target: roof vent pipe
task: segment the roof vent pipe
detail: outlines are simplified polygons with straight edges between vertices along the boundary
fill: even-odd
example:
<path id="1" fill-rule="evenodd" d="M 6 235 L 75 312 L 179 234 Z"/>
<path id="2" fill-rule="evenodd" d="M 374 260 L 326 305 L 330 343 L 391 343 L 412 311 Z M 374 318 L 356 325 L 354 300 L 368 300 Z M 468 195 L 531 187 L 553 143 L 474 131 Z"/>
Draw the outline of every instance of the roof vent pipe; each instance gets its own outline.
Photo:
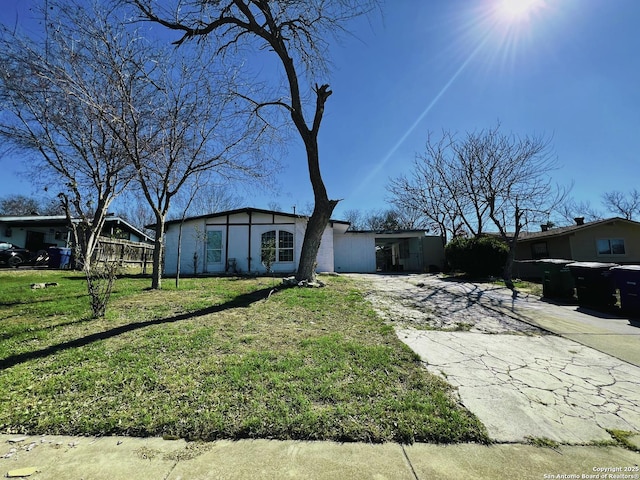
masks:
<path id="1" fill-rule="evenodd" d="M 577 226 L 583 225 L 585 220 L 584 217 L 575 217 L 574 220 Z"/>

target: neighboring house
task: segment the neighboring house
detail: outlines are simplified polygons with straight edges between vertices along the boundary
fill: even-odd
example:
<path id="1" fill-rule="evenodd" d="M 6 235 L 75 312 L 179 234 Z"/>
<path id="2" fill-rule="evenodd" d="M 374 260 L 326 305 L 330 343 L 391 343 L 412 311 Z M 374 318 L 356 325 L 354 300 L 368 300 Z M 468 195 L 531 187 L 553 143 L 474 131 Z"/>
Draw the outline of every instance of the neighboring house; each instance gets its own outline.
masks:
<path id="1" fill-rule="evenodd" d="M 548 258 L 623 264 L 640 264 L 640 223 L 618 217 L 585 223 L 583 218 L 575 218 L 576 224 L 570 226 L 554 228 L 541 227 L 542 231 L 521 233 L 517 243 L 516 256 L 517 261 L 527 261 Z M 540 276 L 536 266 L 529 262 L 517 263 L 514 267 L 514 274 L 523 278 Z"/>
<path id="2" fill-rule="evenodd" d="M 294 273 L 297 269 L 308 218 L 297 214 L 250 208 L 229 211 L 170 221 L 166 225 L 164 270 L 166 275 L 173 275 L 177 272 L 178 240 L 181 231 L 180 271 L 184 274 L 205 273 L 266 273 L 268 265 L 273 273 Z M 348 232 L 349 222 L 331 219 L 324 232 L 317 258 L 317 272 L 374 272 L 385 268 L 389 270 L 424 271 L 430 264 L 442 268 L 444 261 L 444 253 L 440 237 L 427 237 L 424 231 L 392 232 Z"/>
<path id="3" fill-rule="evenodd" d="M 62 215 L 52 216 L 26 215 L 24 216 L 0 216 L 0 241 L 9 242 L 32 251 L 45 250 L 49 247 L 69 247 L 72 242 L 72 234 L 66 216 Z M 153 243 L 151 238 L 121 218 L 114 216 L 107 216 L 101 236 L 120 239 L 138 243 Z"/>

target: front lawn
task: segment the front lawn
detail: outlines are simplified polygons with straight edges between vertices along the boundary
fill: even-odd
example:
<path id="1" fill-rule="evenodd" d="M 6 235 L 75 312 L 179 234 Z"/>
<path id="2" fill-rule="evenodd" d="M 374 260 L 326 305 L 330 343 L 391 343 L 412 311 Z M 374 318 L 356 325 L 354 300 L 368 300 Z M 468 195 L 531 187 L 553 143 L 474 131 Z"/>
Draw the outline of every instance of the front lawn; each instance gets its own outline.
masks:
<path id="1" fill-rule="evenodd" d="M 224 438 L 330 439 L 341 441 L 455 442 L 466 441 L 487 442 L 486 430 L 474 416 L 457 405 L 446 382 L 427 373 L 416 356 L 396 338 L 392 328 L 378 319 L 353 280 L 340 277 L 326 277 L 327 287 L 320 289 L 281 289 L 268 296 L 276 281 L 268 278 L 220 278 L 182 279 L 179 291 L 167 280 L 162 291 L 148 291 L 149 278 L 127 277 L 118 280 L 105 319 L 91 320 L 83 276 L 72 272 L 0 270 L 0 433 L 91 435 L 124 434 L 142 436 L 158 435 L 210 440 Z M 31 291 L 30 283 L 57 282 L 58 286 Z"/>

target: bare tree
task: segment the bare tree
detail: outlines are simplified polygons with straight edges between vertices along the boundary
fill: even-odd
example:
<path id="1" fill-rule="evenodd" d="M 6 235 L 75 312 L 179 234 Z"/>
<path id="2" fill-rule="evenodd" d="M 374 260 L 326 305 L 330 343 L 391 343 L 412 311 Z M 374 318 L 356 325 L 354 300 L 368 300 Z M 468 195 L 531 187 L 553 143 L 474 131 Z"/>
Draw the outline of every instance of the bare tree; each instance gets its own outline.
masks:
<path id="1" fill-rule="evenodd" d="M 605 192 L 602 196 L 602 203 L 606 210 L 617 216 L 619 216 L 628 220 L 633 220 L 636 215 L 640 215 L 640 191 L 634 189 L 627 193 L 616 191 Z"/>
<path id="2" fill-rule="evenodd" d="M 157 63 L 150 64 L 143 50 L 138 58 L 138 78 L 147 85 L 144 95 L 126 97 L 131 91 L 128 87 L 129 77 L 121 77 L 122 94 L 126 99 L 117 118 L 114 114 L 114 133 L 121 143 L 136 172 L 136 180 L 155 217 L 152 288 L 161 289 L 165 224 L 173 200 L 190 179 L 200 175 L 200 183 L 207 179 L 206 173 L 212 172 L 228 181 L 234 179 L 260 178 L 269 173 L 269 156 L 260 154 L 261 134 L 265 132 L 264 125 L 254 122 L 242 112 L 242 103 L 227 90 L 233 82 L 232 73 L 218 66 L 213 66 L 204 54 L 192 58 L 182 55 L 177 58 L 159 54 Z"/>
<path id="3" fill-rule="evenodd" d="M 412 216 L 404 212 L 397 209 L 387 209 L 385 210 L 373 210 L 364 214 L 362 223 L 366 229 L 377 231 L 388 231 L 413 229 L 415 226 L 415 218 Z"/>
<path id="4" fill-rule="evenodd" d="M 228 183 L 222 183 L 216 184 L 210 177 L 211 172 L 205 172 L 195 174 L 186 182 L 175 199 L 170 217 L 173 220 L 180 220 L 178 230 L 175 287 L 179 288 L 181 271 L 182 253 L 183 226 L 188 216 L 203 215 L 238 208 L 242 205 L 242 199 L 231 192 Z M 196 230 L 194 237 L 196 244 L 206 241 L 206 232 Z M 197 258 L 194 258 L 194 275 L 197 271 Z"/>
<path id="5" fill-rule="evenodd" d="M 365 230 L 408 230 L 426 228 L 420 212 L 398 208 L 393 209 L 373 210 L 366 212 L 362 212 L 357 209 L 347 210 L 344 214 L 344 219 L 350 222 L 350 230 L 360 231 Z"/>
<path id="6" fill-rule="evenodd" d="M 520 137 L 502 134 L 499 125 L 493 128 L 469 133 L 462 139 L 446 132 L 441 140 L 434 142 L 429 138 L 426 156 L 419 158 L 414 165 L 413 177 L 392 180 L 390 189 L 395 201 L 404 206 L 419 209 L 443 232 L 447 231 L 454 234 L 464 228 L 477 237 L 487 232 L 487 224 L 491 224 L 509 247 L 509 254 L 503 270 L 503 276 L 507 285 L 513 289 L 511 273 L 516 243 L 520 233 L 527 224 L 548 218 L 550 211 L 563 200 L 566 192 L 551 183 L 550 173 L 556 166 L 555 159 L 550 156 L 548 141 L 540 137 Z"/>
<path id="7" fill-rule="evenodd" d="M 313 213 L 313 211 L 314 207 L 312 202 L 308 201 L 301 205 L 294 205 L 292 206 L 294 213 L 296 213 L 303 216 L 310 217 Z"/>
<path id="8" fill-rule="evenodd" d="M 357 209 L 350 209 L 345 211 L 342 218 L 350 223 L 349 230 L 356 231 L 360 231 L 366 229 L 363 219 L 363 215 L 361 211 Z"/>
<path id="9" fill-rule="evenodd" d="M 39 198 L 17 194 L 15 195 L 10 195 L 0 198 L 0 215 L 64 215 L 63 208 L 58 199 L 47 197 Z"/>
<path id="10" fill-rule="evenodd" d="M 279 107 L 287 112 L 305 147 L 309 174 L 314 194 L 314 209 L 307 225 L 296 279 L 314 279 L 317 254 L 323 232 L 338 201 L 329 199 L 320 170 L 318 138 L 326 103 L 332 92 L 327 84 L 317 84 L 314 79 L 326 73 L 327 60 L 326 55 L 328 36 L 341 32 L 345 21 L 370 11 L 374 6 L 375 0 L 344 0 L 340 1 L 308 0 L 295 1 L 231 0 L 213 2 L 201 0 L 178 2 L 173 10 L 155 11 L 150 0 L 130 0 L 135 3 L 146 18 L 184 34 L 176 43 L 181 44 L 191 39 L 205 37 L 218 42 L 218 51 L 223 54 L 237 53 L 243 46 L 274 53 L 284 72 L 286 83 L 281 93 L 269 98 L 257 98 L 250 91 L 246 96 L 254 103 L 256 115 L 261 115 L 265 107 Z M 305 78 L 309 79 L 314 100 L 309 106 L 304 103 L 307 93 L 300 84 Z"/>
<path id="11" fill-rule="evenodd" d="M 110 133 L 109 119 L 104 114 L 103 105 L 119 105 L 111 84 L 113 55 L 118 46 L 122 46 L 126 56 L 126 48 L 118 34 L 109 25 L 110 12 L 94 10 L 90 13 L 75 4 L 49 2 L 50 11 L 46 12 L 49 28 L 48 35 L 41 39 L 29 39 L 4 30 L 0 42 L 3 60 L 0 70 L 0 92 L 4 113 L 0 119 L 0 135 L 18 151 L 34 162 L 31 168 L 39 174 L 34 176 L 34 180 L 45 184 L 58 195 L 69 219 L 73 217 L 80 221 L 70 222 L 80 262 L 90 272 L 92 256 L 109 207 L 114 199 L 123 191 L 133 176 L 125 155 Z"/>
<path id="12" fill-rule="evenodd" d="M 50 1 L 44 8 L 45 35 L 32 39 L 24 38 L 14 32 L 3 30 L 0 43 L 3 61 L 0 67 L 0 101 L 4 109 L 0 121 L 0 135 L 27 159 L 35 161 L 29 166 L 36 171 L 35 180 L 56 192 L 63 207 L 73 234 L 77 262 L 85 271 L 94 316 L 103 316 L 116 272 L 114 266 L 94 266 L 93 258 L 109 207 L 128 185 L 134 176 L 126 154 L 113 134 L 112 113 L 123 105 L 114 80 L 130 74 L 130 88 L 136 88 L 135 73 L 130 70 L 132 53 L 138 45 L 116 18 L 113 11 L 96 6 L 92 8 L 71 2 Z"/>
<path id="13" fill-rule="evenodd" d="M 177 250 L 176 267 L 175 286 L 177 290 L 179 288 L 181 271 L 183 227 L 189 211 L 198 194 L 198 192 L 202 186 L 200 180 L 204 173 L 204 171 L 193 175 L 189 182 L 185 183 L 186 188 L 182 188 L 179 195 L 176 198 L 178 206 L 181 212 L 179 216 L 180 222 L 178 227 Z M 197 259 L 194 258 L 194 266 L 193 271 L 195 275 L 197 271 Z"/>
<path id="14" fill-rule="evenodd" d="M 267 207 L 268 209 L 274 211 L 282 211 L 282 207 L 280 203 L 275 201 L 269 201 Z"/>
<path id="15" fill-rule="evenodd" d="M 571 198 L 567 198 L 565 201 L 561 202 L 553 212 L 558 223 L 573 225 L 576 218 L 582 217 L 587 221 L 594 221 L 603 219 L 604 217 L 603 213 L 592 207 L 589 201 L 581 201 L 579 202 Z"/>
<path id="16" fill-rule="evenodd" d="M 444 132 L 438 141 L 430 134 L 427 141 L 425 152 L 414 160 L 413 169 L 409 176 L 403 175 L 391 180 L 387 188 L 390 195 L 390 202 L 398 208 L 419 213 L 425 218 L 427 224 L 441 235 L 445 244 L 451 238 L 466 232 L 478 236 L 483 234 L 488 217 L 488 205 L 482 201 L 479 191 L 478 179 L 474 174 L 474 156 L 466 150 L 471 146 L 458 141 L 455 135 L 449 132 Z"/>
<path id="17" fill-rule="evenodd" d="M 477 194 L 484 204 L 488 206 L 489 217 L 508 246 L 509 250 L 503 271 L 503 278 L 507 287 L 513 289 L 512 270 L 517 241 L 522 228 L 528 224 L 548 217 L 551 210 L 565 199 L 566 191 L 553 185 L 550 175 L 551 171 L 557 168 L 556 160 L 549 154 L 549 141 L 541 137 L 520 137 L 502 134 L 498 127 L 467 136 L 468 153 L 473 156 L 474 174 L 478 181 L 479 190 Z"/>
<path id="18" fill-rule="evenodd" d="M 39 213 L 40 207 L 40 203 L 37 199 L 23 195 L 12 195 L 10 196 L 6 196 L 0 199 L 0 215 L 28 215 L 36 213 Z"/>
<path id="19" fill-rule="evenodd" d="M 241 208 L 244 203 L 243 197 L 235 194 L 228 182 L 218 182 L 212 181 L 207 183 L 205 187 L 196 188 L 190 187 L 186 189 L 187 195 L 182 196 L 179 202 L 178 208 L 182 211 L 186 212 L 185 216 L 194 216 L 203 215 Z M 181 218 L 182 215 L 177 216 L 169 215 L 173 218 Z M 183 207 L 189 204 L 185 211 Z"/>
<path id="20" fill-rule="evenodd" d="M 140 193 L 138 189 L 130 189 L 122 195 L 113 206 L 112 210 L 115 214 L 140 230 L 151 238 L 153 238 L 154 230 L 146 227 L 153 224 L 155 219 L 154 215 L 145 198 Z"/>

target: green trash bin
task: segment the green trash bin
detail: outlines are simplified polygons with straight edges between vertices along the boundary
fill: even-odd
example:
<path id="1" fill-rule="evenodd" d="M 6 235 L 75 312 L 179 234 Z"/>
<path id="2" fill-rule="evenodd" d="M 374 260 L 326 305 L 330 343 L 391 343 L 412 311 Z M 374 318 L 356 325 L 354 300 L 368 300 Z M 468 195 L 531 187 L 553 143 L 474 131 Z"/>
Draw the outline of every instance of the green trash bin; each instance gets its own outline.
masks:
<path id="1" fill-rule="evenodd" d="M 567 265 L 574 279 L 578 298 L 578 304 L 582 306 L 595 308 L 608 309 L 616 304 L 617 300 L 616 295 L 616 288 L 612 273 L 611 268 L 619 265 L 612 263 L 588 262 L 576 262 Z"/>
<path id="2" fill-rule="evenodd" d="M 616 285 L 620 293 L 620 305 L 623 312 L 634 317 L 640 317 L 640 265 L 623 265 L 610 268 Z"/>
<path id="3" fill-rule="evenodd" d="M 548 298 L 568 298 L 574 296 L 575 286 L 573 277 L 567 265 L 575 262 L 573 260 L 557 259 L 541 259 L 536 262 L 540 268 L 543 285 L 543 297 Z"/>

